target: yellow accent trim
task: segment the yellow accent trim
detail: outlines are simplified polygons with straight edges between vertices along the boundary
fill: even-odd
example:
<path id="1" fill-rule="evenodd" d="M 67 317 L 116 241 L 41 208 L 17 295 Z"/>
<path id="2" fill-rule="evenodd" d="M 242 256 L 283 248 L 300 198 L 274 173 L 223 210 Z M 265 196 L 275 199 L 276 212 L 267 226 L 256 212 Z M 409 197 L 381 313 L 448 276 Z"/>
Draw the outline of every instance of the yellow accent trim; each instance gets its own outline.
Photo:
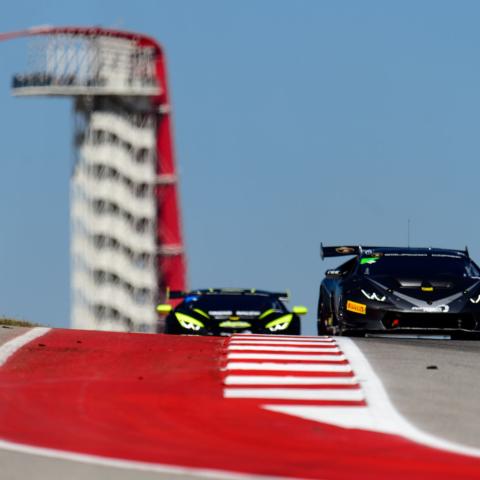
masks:
<path id="1" fill-rule="evenodd" d="M 432 287 L 421 287 L 421 290 L 425 292 L 429 292 L 434 291 L 434 288 Z"/>
<path id="2" fill-rule="evenodd" d="M 157 304 L 156 311 L 159 313 L 163 315 L 166 315 L 170 313 L 173 307 L 171 305 L 167 304 L 159 304 L 158 306 Z"/>
<path id="3" fill-rule="evenodd" d="M 262 319 L 267 316 L 271 314 L 271 313 L 275 313 L 277 311 L 274 309 L 269 309 L 265 311 L 258 317 L 259 320 Z"/>
<path id="4" fill-rule="evenodd" d="M 187 329 L 194 330 L 199 330 L 200 328 L 204 328 L 205 326 L 202 322 L 188 315 L 178 312 L 175 315 L 175 316 L 182 327 Z"/>
<path id="5" fill-rule="evenodd" d="M 308 313 L 308 311 L 307 307 L 303 306 L 295 306 L 292 308 L 292 312 L 295 314 L 300 315 L 304 315 Z"/>
<path id="6" fill-rule="evenodd" d="M 346 305 L 346 309 L 349 311 L 360 314 L 365 315 L 366 313 L 366 305 L 355 302 L 348 300 Z"/>
<path id="7" fill-rule="evenodd" d="M 293 318 L 293 314 L 287 314 L 268 323 L 264 326 L 268 329 L 271 329 L 272 331 L 279 330 L 283 330 L 287 328 L 290 324 Z"/>
<path id="8" fill-rule="evenodd" d="M 208 319 L 210 318 L 208 314 L 202 310 L 197 308 L 193 309 L 193 311 L 194 311 L 200 315 L 201 315 Z"/>

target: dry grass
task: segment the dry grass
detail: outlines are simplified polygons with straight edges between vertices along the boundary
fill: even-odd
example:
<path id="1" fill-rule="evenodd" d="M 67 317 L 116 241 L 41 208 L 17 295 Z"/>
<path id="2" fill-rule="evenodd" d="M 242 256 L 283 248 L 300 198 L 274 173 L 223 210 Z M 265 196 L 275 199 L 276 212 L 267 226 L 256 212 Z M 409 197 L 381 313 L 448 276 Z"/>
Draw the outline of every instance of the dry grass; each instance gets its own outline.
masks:
<path id="1" fill-rule="evenodd" d="M 0 326 L 24 327 L 36 327 L 41 325 L 34 323 L 22 320 L 18 320 L 6 318 L 0 318 Z"/>

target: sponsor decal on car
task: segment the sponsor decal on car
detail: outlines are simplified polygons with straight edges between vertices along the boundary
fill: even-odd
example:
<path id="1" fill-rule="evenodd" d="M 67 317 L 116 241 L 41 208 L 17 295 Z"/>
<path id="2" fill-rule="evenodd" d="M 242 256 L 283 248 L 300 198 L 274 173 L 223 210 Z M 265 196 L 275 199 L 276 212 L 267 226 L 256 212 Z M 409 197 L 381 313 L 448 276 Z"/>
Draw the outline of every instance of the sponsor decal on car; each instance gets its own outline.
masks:
<path id="1" fill-rule="evenodd" d="M 365 315 L 366 313 L 366 306 L 367 305 L 348 300 L 346 305 L 346 309 L 349 311 L 356 313 Z"/>
<path id="2" fill-rule="evenodd" d="M 436 306 L 414 307 L 410 310 L 415 311 L 427 313 L 445 313 L 449 312 L 449 305 L 440 305 Z"/>
<path id="3" fill-rule="evenodd" d="M 346 254 L 355 253 L 355 249 L 351 247 L 338 247 L 337 249 L 336 247 L 336 252 L 340 254 Z"/>
<path id="4" fill-rule="evenodd" d="M 222 328 L 246 328 L 251 327 L 251 324 L 247 322 L 243 321 L 237 321 L 229 320 L 221 323 L 218 325 Z"/>

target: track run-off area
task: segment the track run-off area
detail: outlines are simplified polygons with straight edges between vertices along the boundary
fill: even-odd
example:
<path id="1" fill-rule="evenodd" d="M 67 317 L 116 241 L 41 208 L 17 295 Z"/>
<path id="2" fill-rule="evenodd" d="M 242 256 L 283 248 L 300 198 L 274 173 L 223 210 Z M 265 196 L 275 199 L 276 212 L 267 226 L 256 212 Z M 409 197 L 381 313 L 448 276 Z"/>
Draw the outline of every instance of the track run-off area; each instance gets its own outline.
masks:
<path id="1" fill-rule="evenodd" d="M 80 478 L 234 478 L 397 479 L 471 479 L 480 477 L 479 375 L 480 341 L 453 341 L 235 335 L 229 338 L 117 333 L 79 330 L 2 328 L 0 332 L 0 460 L 3 478 Z"/>

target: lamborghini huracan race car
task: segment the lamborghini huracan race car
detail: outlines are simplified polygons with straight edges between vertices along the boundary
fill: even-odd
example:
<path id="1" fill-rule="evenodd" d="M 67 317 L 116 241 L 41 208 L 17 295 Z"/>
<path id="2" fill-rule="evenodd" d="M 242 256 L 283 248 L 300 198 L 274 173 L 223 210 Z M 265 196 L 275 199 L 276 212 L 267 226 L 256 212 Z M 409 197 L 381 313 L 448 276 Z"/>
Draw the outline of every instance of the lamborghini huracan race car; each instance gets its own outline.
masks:
<path id="1" fill-rule="evenodd" d="M 334 269 L 327 270 L 320 287 L 318 307 L 318 331 L 320 335 L 329 334 L 362 335 L 368 332 L 402 332 L 415 330 L 430 333 L 434 331 L 465 332 L 480 331 L 480 269 L 469 257 L 468 251 L 428 248 L 374 247 L 348 246 L 321 246 L 321 257 L 354 256 Z"/>
<path id="2" fill-rule="evenodd" d="M 167 315 L 165 321 L 165 333 L 176 334 L 219 335 L 230 335 L 234 333 L 278 334 L 300 335 L 300 315 L 307 314 L 307 309 L 302 306 L 294 306 L 291 312 L 286 308 L 282 300 L 288 300 L 288 293 L 277 293 L 251 289 L 207 289 L 185 292 L 173 291 L 169 293 L 169 299 L 183 299 L 174 309 L 170 304 L 157 305 L 157 311 L 162 315 Z"/>

